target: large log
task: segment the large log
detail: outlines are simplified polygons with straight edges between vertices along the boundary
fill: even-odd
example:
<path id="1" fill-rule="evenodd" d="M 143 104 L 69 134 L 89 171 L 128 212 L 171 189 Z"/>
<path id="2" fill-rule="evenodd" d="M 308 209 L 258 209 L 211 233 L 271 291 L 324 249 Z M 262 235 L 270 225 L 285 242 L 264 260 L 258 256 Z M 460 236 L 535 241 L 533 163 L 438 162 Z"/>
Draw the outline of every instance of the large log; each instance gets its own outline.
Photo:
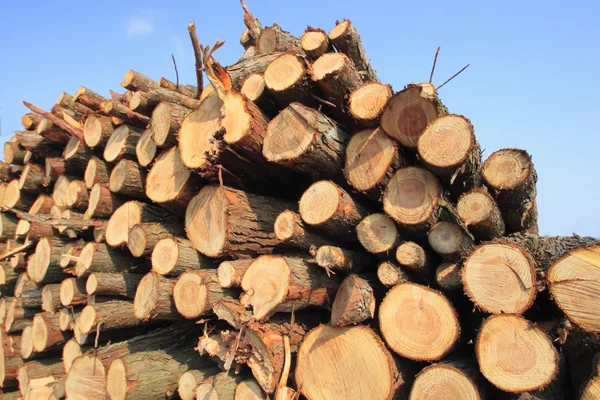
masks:
<path id="1" fill-rule="evenodd" d="M 326 325 L 322 325 L 307 333 L 298 351 L 297 360 L 294 378 L 299 391 L 309 399 L 356 399 L 367 398 L 375 400 L 388 400 L 408 390 L 409 385 L 406 381 L 410 379 L 403 364 L 396 363 L 379 337 L 370 328 L 363 326 L 336 328 Z M 339 362 L 344 359 L 344 367 L 339 369 Z"/>
<path id="2" fill-rule="evenodd" d="M 178 215 L 184 215 L 186 208 L 190 201 L 198 191 L 201 182 L 196 175 L 192 175 L 182 162 L 180 152 L 177 147 L 173 147 L 157 157 L 153 166 L 146 178 L 145 193 L 152 201 Z"/>
<path id="3" fill-rule="evenodd" d="M 408 282 L 399 284 L 389 291 L 380 306 L 379 313 L 379 323 L 383 337 L 392 350 L 403 357 L 419 361 L 433 361 L 441 359 L 450 352 L 459 338 L 460 328 L 456 312 L 447 298 L 440 293 L 424 286 Z"/>
<path id="4" fill-rule="evenodd" d="M 310 176 L 314 179 L 319 179 L 325 177 L 335 177 L 339 175 L 344 162 L 345 151 L 349 136 L 340 128 L 336 122 L 317 111 L 293 101 L 289 106 L 279 113 L 268 125 L 266 135 L 264 140 L 262 153 L 268 161 L 275 162 Z"/>
<path id="5" fill-rule="evenodd" d="M 274 222 L 281 211 L 290 208 L 291 204 L 282 200 L 255 195 L 227 187 L 209 185 L 202 188 L 198 194 L 191 200 L 187 208 L 185 222 L 187 235 L 196 249 L 206 256 L 213 257 L 228 255 L 239 257 L 244 254 L 249 255 L 271 253 L 276 245 L 280 243 L 273 233 Z"/>
<path id="6" fill-rule="evenodd" d="M 462 274 L 464 289 L 469 298 L 482 310 L 495 314 L 510 313 L 520 314 L 533 305 L 537 292 L 535 264 L 528 252 L 516 244 L 501 241 L 499 242 L 485 243 L 476 248 L 464 262 Z"/>
<path id="7" fill-rule="evenodd" d="M 189 270 L 201 270 L 214 268 L 215 264 L 213 260 L 199 253 L 194 247 L 193 243 L 187 239 L 176 237 L 167 237 L 159 241 L 154 248 L 151 256 L 152 270 L 164 276 L 178 276 Z"/>
<path id="8" fill-rule="evenodd" d="M 188 271 L 183 273 L 177 280 L 173 288 L 173 298 L 177 311 L 184 317 L 188 319 L 196 319 L 211 312 L 214 304 L 226 297 L 233 297 L 236 293 L 230 290 L 222 288 L 219 284 L 216 271 L 205 270 L 203 271 Z"/>
<path id="9" fill-rule="evenodd" d="M 109 246 L 115 247 L 123 245 L 127 243 L 129 231 L 134 225 L 144 222 L 160 222 L 164 220 L 172 219 L 172 215 L 163 209 L 155 206 L 135 201 L 128 201 L 113 211 L 110 219 L 106 227 L 106 241 Z"/>
<path id="10" fill-rule="evenodd" d="M 512 232 L 519 232 L 524 231 L 537 234 L 537 220 L 536 191 L 537 174 L 530 156 L 526 151 L 517 149 L 502 149 L 491 154 L 483 164 L 482 177 L 496 199 L 508 228 Z"/>
<path id="11" fill-rule="evenodd" d="M 143 276 L 139 274 L 123 273 L 104 273 L 103 272 L 90 274 L 86 282 L 86 292 L 90 295 L 103 295 L 114 296 L 131 299 L 135 297 L 136 290 Z"/>
<path id="12" fill-rule="evenodd" d="M 365 81 L 377 82 L 378 80 L 375 70 L 372 66 L 364 48 L 360 37 L 354 26 L 350 20 L 344 20 L 340 22 L 336 21 L 336 26 L 329 34 L 329 38 L 337 50 L 347 55 L 354 63 Z"/>
<path id="13" fill-rule="evenodd" d="M 469 120 L 462 116 L 451 114 L 447 114 L 439 117 L 428 125 L 418 140 L 417 147 L 421 160 L 433 173 L 449 183 L 453 195 L 457 198 L 462 194 L 480 186 L 481 182 L 481 150 L 475 138 L 474 129 Z"/>
<path id="14" fill-rule="evenodd" d="M 544 331 L 533 323 L 519 316 L 513 315 L 496 315 L 487 319 L 482 325 L 475 344 L 475 350 L 480 370 L 487 380 L 497 387 L 507 392 L 518 393 L 540 389 L 551 383 L 557 377 L 559 356 L 551 340 Z M 519 354 L 518 361 L 513 354 Z"/>
<path id="15" fill-rule="evenodd" d="M 335 292 L 338 287 L 338 282 L 334 279 L 329 278 L 323 270 L 315 266 L 311 265 L 301 258 L 265 255 L 258 258 L 249 266 L 242 279 L 242 287 L 246 294 L 245 301 L 252 306 L 254 317 L 258 320 L 266 319 L 272 314 L 279 311 L 288 312 L 311 306 L 327 306 L 332 303 Z"/>
<path id="16" fill-rule="evenodd" d="M 433 122 L 438 116 L 447 114 L 447 109 L 440 101 L 433 85 L 429 83 L 416 84 L 411 84 L 401 91 L 393 95 L 388 101 L 381 116 L 380 123 L 384 131 L 391 137 L 396 140 L 403 146 L 412 149 L 416 149 L 418 140 L 429 123 Z"/>

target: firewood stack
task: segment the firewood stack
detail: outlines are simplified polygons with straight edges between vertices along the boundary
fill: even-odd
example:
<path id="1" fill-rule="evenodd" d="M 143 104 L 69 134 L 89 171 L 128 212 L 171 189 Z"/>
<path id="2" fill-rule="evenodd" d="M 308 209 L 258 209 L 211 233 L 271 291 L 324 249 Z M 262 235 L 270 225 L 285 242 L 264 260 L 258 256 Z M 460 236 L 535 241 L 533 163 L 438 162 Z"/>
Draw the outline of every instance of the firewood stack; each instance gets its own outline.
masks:
<path id="1" fill-rule="evenodd" d="M 32 112 L 23 116 L 23 127 L 5 145 L 5 163 L 0 165 L 1 342 L 0 383 L 4 398 L 137 399 L 297 399 L 593 399 L 600 397 L 600 340 L 600 241 L 590 238 L 537 236 L 536 171 L 528 152 L 509 148 L 491 153 L 484 161 L 470 120 L 447 110 L 431 83 L 410 84 L 400 91 L 380 82 L 351 21 L 338 22 L 330 33 L 310 27 L 297 39 L 276 24 L 264 28 L 243 4 L 247 29 L 240 40 L 246 51 L 240 61 L 223 68 L 213 57 L 221 42 L 211 48 L 195 46 L 197 67 L 210 81 L 204 88 L 200 72 L 197 87 L 150 78 L 130 69 L 121 83 L 126 93 L 103 96 L 83 86 L 73 95 L 62 93 L 49 113 L 27 103 Z"/>

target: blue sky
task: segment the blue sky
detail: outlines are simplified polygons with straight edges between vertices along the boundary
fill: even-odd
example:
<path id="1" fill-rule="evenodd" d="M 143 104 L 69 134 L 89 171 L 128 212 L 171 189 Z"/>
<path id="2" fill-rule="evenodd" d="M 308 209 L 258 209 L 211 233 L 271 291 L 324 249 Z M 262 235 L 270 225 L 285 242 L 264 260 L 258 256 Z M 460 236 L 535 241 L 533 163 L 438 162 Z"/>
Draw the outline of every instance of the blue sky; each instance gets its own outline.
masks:
<path id="1" fill-rule="evenodd" d="M 466 115 L 473 123 L 485 156 L 500 148 L 513 147 L 524 148 L 532 154 L 539 175 L 538 198 L 541 233 L 546 234 L 572 234 L 600 236 L 600 197 L 598 149 L 600 145 L 599 106 L 595 97 L 600 90 L 599 1 L 445 1 L 412 2 L 381 0 L 360 1 L 304 0 L 300 1 L 248 0 L 248 5 L 265 26 L 276 23 L 299 37 L 308 25 L 331 31 L 337 19 L 350 18 L 361 34 L 364 44 L 381 80 L 397 90 L 409 83 L 427 81 L 436 47 L 442 46 L 433 83 L 438 85 L 469 62 L 472 66 L 440 91 L 440 96 L 451 112 Z M 81 84 L 107 96 L 109 89 L 120 90 L 119 83 L 127 70 L 133 68 L 155 79 L 163 76 L 175 80 L 171 52 L 177 60 L 181 83 L 194 83 L 193 55 L 187 32 L 187 24 L 195 19 L 201 43 L 212 45 L 218 38 L 227 42 L 215 57 L 224 64 L 232 63 L 243 54 L 238 39 L 243 30 L 242 11 L 237 0 L 207 1 L 110 1 L 96 2 L 40 1 L 2 1 L 0 17 L 0 109 L 2 120 L 2 143 L 17 129 L 21 129 L 20 118 L 27 111 L 20 101 L 27 100 L 47 110 L 62 91 L 73 94 Z"/>

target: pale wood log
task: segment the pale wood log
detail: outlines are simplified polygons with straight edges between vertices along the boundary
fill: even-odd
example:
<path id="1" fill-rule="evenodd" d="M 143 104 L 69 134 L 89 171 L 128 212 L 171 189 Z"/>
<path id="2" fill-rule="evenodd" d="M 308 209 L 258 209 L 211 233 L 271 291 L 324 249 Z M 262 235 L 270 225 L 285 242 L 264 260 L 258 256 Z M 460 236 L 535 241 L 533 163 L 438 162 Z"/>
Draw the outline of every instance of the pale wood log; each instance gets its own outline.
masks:
<path id="1" fill-rule="evenodd" d="M 85 122 L 83 130 L 85 144 L 91 148 L 101 147 L 105 145 L 114 131 L 115 128 L 110 117 L 99 115 L 90 115 Z"/>
<path id="2" fill-rule="evenodd" d="M 91 242 L 86 244 L 78 258 L 75 268 L 75 272 L 78 278 L 88 277 L 91 273 L 104 272 L 108 273 L 133 271 L 137 273 L 144 273 L 149 269 L 147 264 L 142 260 L 135 259 L 118 249 L 114 249 L 102 243 Z"/>
<path id="3" fill-rule="evenodd" d="M 128 201 L 112 212 L 111 217 L 106 228 L 106 240 L 107 244 L 113 247 L 126 245 L 130 228 L 139 223 L 159 222 L 167 220 L 172 220 L 172 215 L 163 209 L 155 206 L 135 201 Z"/>
<path id="4" fill-rule="evenodd" d="M 152 123 L 153 139 L 158 148 L 167 148 L 177 144 L 177 134 L 185 117 L 191 112 L 191 109 L 183 106 L 165 101 L 163 101 L 157 105 L 152 114 Z"/>
<path id="5" fill-rule="evenodd" d="M 136 157 L 135 149 L 142 132 L 140 129 L 127 124 L 123 124 L 114 130 L 108 141 L 104 150 L 103 156 L 106 161 L 113 164 L 125 158 L 132 159 Z"/>
<path id="6" fill-rule="evenodd" d="M 173 298 L 173 287 L 175 283 L 175 279 L 170 279 L 162 276 L 154 272 L 150 272 L 144 276 L 138 285 L 134 301 L 134 313 L 136 318 L 143 321 L 153 320 L 160 321 L 171 321 L 181 319 L 181 315 L 177 311 Z"/>
<path id="7" fill-rule="evenodd" d="M 151 255 L 154 248 L 162 239 L 173 236 L 182 236 L 185 234 L 182 223 L 175 221 L 172 223 L 142 223 L 134 225 L 129 231 L 127 243 L 127 246 L 131 253 L 135 257 L 147 257 Z"/>
<path id="8" fill-rule="evenodd" d="M 109 187 L 110 191 L 124 197 L 128 197 L 143 200 L 147 200 L 146 190 L 147 170 L 134 161 L 126 159 L 121 159 L 117 164 L 112 171 L 110 176 Z"/>
<path id="9" fill-rule="evenodd" d="M 67 307 L 78 305 L 87 304 L 86 279 L 66 278 L 60 285 L 59 299 L 62 306 Z"/>
<path id="10" fill-rule="evenodd" d="M 179 237 L 168 237 L 162 239 L 155 245 L 151 256 L 152 270 L 162 275 L 169 276 L 178 276 L 188 270 L 202 270 L 214 268 L 216 266 L 213 260 L 199 253 L 194 247 L 193 243 L 186 239 Z"/>
<path id="11" fill-rule="evenodd" d="M 173 288 L 173 301 L 178 312 L 184 317 L 188 319 L 195 319 L 208 314 L 216 303 L 224 298 L 232 297 L 236 295 L 234 291 L 220 287 L 216 270 L 203 270 L 201 271 L 188 271 L 179 276 Z"/>

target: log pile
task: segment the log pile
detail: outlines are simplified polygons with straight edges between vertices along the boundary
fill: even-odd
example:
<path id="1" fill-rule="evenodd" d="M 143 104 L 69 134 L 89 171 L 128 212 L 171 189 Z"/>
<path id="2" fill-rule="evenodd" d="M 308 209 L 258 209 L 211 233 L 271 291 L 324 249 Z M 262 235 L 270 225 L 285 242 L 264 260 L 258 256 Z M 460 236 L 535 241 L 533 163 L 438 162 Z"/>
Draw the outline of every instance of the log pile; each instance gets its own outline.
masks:
<path id="1" fill-rule="evenodd" d="M 63 92 L 49 112 L 28 103 L 22 127 L 5 145 L 5 163 L 0 163 L 0 385 L 2 398 L 137 399 L 336 399 L 593 399 L 600 394 L 600 313 L 600 241 L 592 238 L 539 236 L 537 227 L 536 172 L 530 155 L 521 149 L 501 149 L 484 158 L 470 120 L 445 108 L 431 82 L 410 84 L 399 91 L 379 80 L 354 25 L 348 19 L 337 23 L 329 33 L 309 26 L 299 39 L 276 24 L 265 28 L 242 2 L 246 29 L 241 38 L 244 56 L 225 68 L 214 59 L 221 42 L 211 48 L 199 46 L 193 23 L 189 28 L 196 58 L 198 86 L 182 85 L 129 70 L 120 85 L 126 92 L 102 95 L 82 86 L 73 96 Z M 202 69 L 210 83 L 204 87 Z"/>

